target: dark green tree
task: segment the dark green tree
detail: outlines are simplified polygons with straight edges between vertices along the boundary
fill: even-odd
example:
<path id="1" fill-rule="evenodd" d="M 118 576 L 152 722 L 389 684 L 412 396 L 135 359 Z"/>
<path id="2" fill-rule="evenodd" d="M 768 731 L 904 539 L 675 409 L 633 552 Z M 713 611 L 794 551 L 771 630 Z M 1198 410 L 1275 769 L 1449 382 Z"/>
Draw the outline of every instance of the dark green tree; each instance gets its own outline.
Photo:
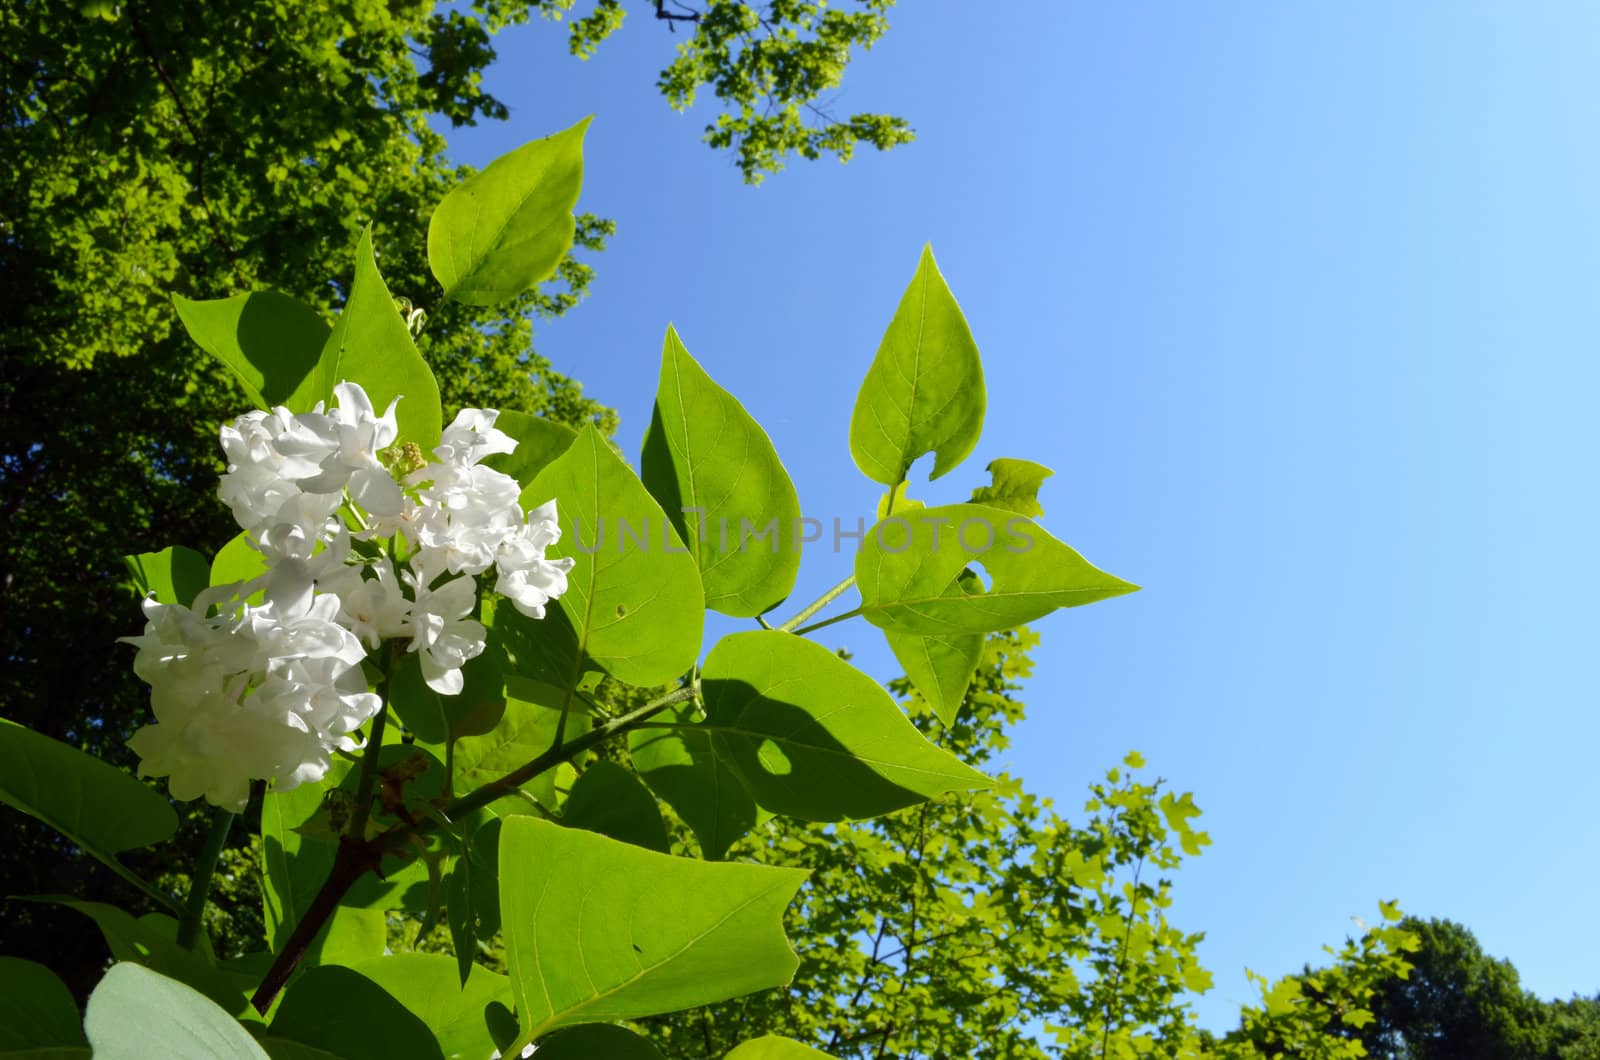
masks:
<path id="1" fill-rule="evenodd" d="M 1419 948 L 1409 956 L 1413 967 L 1408 977 L 1385 980 L 1372 1007 L 1376 1019 L 1362 1038 L 1370 1055 L 1401 1060 L 1571 1060 L 1600 1055 L 1600 1008 L 1593 999 L 1575 999 L 1570 1002 L 1545 1002 L 1524 988 L 1512 962 L 1487 955 L 1470 929 L 1450 920 L 1409 918 L 1403 924 L 1419 939 Z"/>

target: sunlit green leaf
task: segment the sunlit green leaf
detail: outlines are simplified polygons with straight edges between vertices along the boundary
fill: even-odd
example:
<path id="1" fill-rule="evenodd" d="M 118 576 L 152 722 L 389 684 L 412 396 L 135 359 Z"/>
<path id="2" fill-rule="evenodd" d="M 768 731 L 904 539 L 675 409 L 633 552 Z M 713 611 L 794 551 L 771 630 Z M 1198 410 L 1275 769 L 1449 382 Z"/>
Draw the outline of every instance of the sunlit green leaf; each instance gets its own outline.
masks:
<path id="1" fill-rule="evenodd" d="M 702 673 L 707 728 L 715 751 L 728 763 L 759 805 L 776 813 L 810 820 L 829 821 L 877 816 L 949 791 L 986 788 L 991 781 L 925 739 L 908 721 L 885 690 L 872 679 L 817 643 L 780 631 L 753 631 L 725 636 L 708 655 Z"/>
<path id="2" fill-rule="evenodd" d="M 962 704 L 983 649 L 984 637 L 983 633 L 926 635 L 885 630 L 886 641 L 911 682 L 940 720 L 947 725 L 953 723 Z"/>
<path id="3" fill-rule="evenodd" d="M 711 379 L 668 327 L 652 423 L 646 435 L 641 466 L 642 479 L 672 521 L 700 567 L 705 593 L 705 606 L 739 618 L 762 614 L 782 601 L 792 589 L 800 565 L 800 506 L 795 490 L 766 433 L 735 398 Z"/>
<path id="4" fill-rule="evenodd" d="M 1036 496 L 1045 479 L 1054 475 L 1052 470 L 1031 461 L 1008 458 L 998 458 L 986 466 L 992 477 L 992 485 L 975 489 L 970 499 L 973 503 L 1015 512 L 1033 518 L 1041 517 L 1045 513 Z"/>
<path id="5" fill-rule="evenodd" d="M 317 399 L 301 386 L 314 369 L 331 329 L 316 309 L 290 296 L 266 289 L 219 300 L 190 300 L 177 295 L 172 300 L 190 337 L 230 371 L 255 405 L 262 410 L 286 404 L 292 412 L 306 412 Z"/>
<path id="6" fill-rule="evenodd" d="M 572 244 L 576 225 L 572 213 L 578 198 L 583 176 L 582 141 L 590 119 L 586 118 L 569 129 L 525 145 L 502 156 L 450 192 L 438 205 L 428 225 L 428 264 L 449 298 L 472 305 L 488 306 L 510 301 L 551 274 Z"/>
<path id="7" fill-rule="evenodd" d="M 153 595 L 159 603 L 189 606 L 196 595 L 210 585 L 210 565 L 200 553 L 182 546 L 172 546 L 162 551 L 123 557 L 136 586 L 142 596 Z"/>
<path id="8" fill-rule="evenodd" d="M 381 413 L 395 397 L 401 398 L 396 410 L 400 441 L 418 443 L 426 452 L 436 444 L 441 434 L 440 394 L 434 377 L 415 346 L 410 333 L 377 267 L 370 227 L 364 231 L 355 253 L 355 273 L 347 300 L 303 389 L 310 400 L 333 400 L 333 387 L 345 380 L 362 385 L 376 410 Z"/>
<path id="9" fill-rule="evenodd" d="M 871 622 L 889 631 L 925 634 L 979 633 L 1014 628 L 1059 608 L 1083 605 L 1134 591 L 1137 587 L 1097 569 L 1032 521 L 1016 513 L 980 505 L 964 504 L 925 509 L 882 521 L 869 532 L 856 558 L 856 581 L 862 597 L 862 613 Z M 951 591 L 965 570 L 981 565 L 993 581 L 984 593 Z"/>
<path id="10" fill-rule="evenodd" d="M 767 1035 L 760 1038 L 745 1042 L 726 1054 L 723 1060 L 818 1060 L 829 1060 L 830 1055 L 790 1039 L 774 1035 Z"/>
<path id="11" fill-rule="evenodd" d="M 566 593 L 558 602 L 573 626 L 582 654 L 623 682 L 646 687 L 667 683 L 690 669 L 698 654 L 704 617 L 704 599 L 696 564 L 655 500 L 591 424 L 563 455 L 547 466 L 521 494 L 525 509 L 556 497 L 563 537 L 546 554 L 575 558 Z M 580 675 L 565 675 L 572 682 Z"/>
<path id="12" fill-rule="evenodd" d="M 856 464 L 871 480 L 892 486 L 902 481 L 912 463 L 927 452 L 936 454 L 930 478 L 940 477 L 960 463 L 973 449 L 981 432 L 986 402 L 983 374 L 977 347 L 960 309 L 938 269 L 930 247 L 925 247 L 913 280 L 903 296 L 859 392 L 851 421 L 850 446 Z"/>
<path id="13" fill-rule="evenodd" d="M 529 485 L 542 469 L 566 451 L 577 437 L 577 432 L 561 423 L 513 410 L 501 410 L 494 425 L 517 442 L 517 448 L 510 454 L 495 454 L 484 460 L 484 464 L 514 478 L 523 486 Z"/>
<path id="14" fill-rule="evenodd" d="M 461 793 L 472 791 L 515 770 L 551 748 L 560 718 L 558 711 L 512 698 L 507 700 L 500 720 L 489 733 L 462 738 L 456 745 L 454 756 L 454 790 Z M 556 770 L 550 770 L 532 779 L 522 787 L 534 799 L 547 808 L 554 806 Z M 497 812 L 528 812 L 528 807 L 519 807 L 514 798 L 506 798 L 496 805 Z"/>
<path id="15" fill-rule="evenodd" d="M 633 1018 L 697 1006 L 787 983 L 798 965 L 782 931 L 782 913 L 807 874 L 796 870 L 675 858 L 591 833 L 528 817 L 508 818 L 502 829 L 500 858 L 503 932 L 523 1041 L 532 1041 L 561 1026 Z"/>

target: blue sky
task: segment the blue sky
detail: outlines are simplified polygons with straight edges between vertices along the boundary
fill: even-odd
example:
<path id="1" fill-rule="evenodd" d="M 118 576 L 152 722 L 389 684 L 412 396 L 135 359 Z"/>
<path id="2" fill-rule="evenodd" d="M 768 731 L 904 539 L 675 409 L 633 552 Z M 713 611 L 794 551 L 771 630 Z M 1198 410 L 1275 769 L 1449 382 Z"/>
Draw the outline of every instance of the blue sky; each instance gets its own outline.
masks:
<path id="1" fill-rule="evenodd" d="M 1600 924 L 1583 899 L 1600 873 L 1595 542 L 1600 241 L 1600 9 L 1586 3 L 1417 3 L 902 5 L 881 45 L 853 64 L 834 109 L 903 113 L 919 132 L 915 145 L 850 163 L 798 163 L 760 188 L 743 187 L 729 159 L 698 144 L 712 106 L 675 116 L 652 87 L 675 39 L 641 12 L 587 64 L 566 58 L 563 28 L 539 24 L 505 31 L 486 84 L 511 106 L 512 121 L 449 134 L 455 159 L 476 164 L 593 113 L 582 206 L 619 222 L 588 303 L 539 331 L 539 350 L 623 415 L 623 446 L 638 453 L 668 321 L 703 365 L 768 427 L 811 515 L 870 516 L 877 492 L 852 466 L 846 441 L 853 397 L 924 242 L 930 241 L 983 351 L 991 408 L 984 435 L 968 464 L 913 496 L 962 500 L 994 456 L 1029 457 L 1056 469 L 1043 494 L 1050 531 L 1144 592 L 1048 618 L 1010 768 L 1075 814 L 1087 784 L 1131 747 L 1202 806 L 1214 846 L 1179 877 L 1173 922 L 1208 934 L 1201 955 L 1218 976 L 1201 1021 L 1224 1028 L 1251 993 L 1242 972 L 1290 973 L 1393 897 L 1409 912 L 1461 920 L 1545 997 L 1600 991 Z M 879 677 L 896 672 L 875 631 L 858 622 L 827 631 Z M 849 571 L 849 556 L 809 552 L 794 599 L 806 601 Z"/>

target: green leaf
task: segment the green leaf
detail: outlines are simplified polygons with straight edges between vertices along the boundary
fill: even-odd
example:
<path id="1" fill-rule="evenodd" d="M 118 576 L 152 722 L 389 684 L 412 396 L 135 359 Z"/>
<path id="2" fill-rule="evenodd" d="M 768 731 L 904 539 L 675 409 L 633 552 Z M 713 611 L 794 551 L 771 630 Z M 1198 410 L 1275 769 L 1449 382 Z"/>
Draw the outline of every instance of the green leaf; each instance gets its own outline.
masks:
<path id="1" fill-rule="evenodd" d="M 721 860 L 730 846 L 750 831 L 757 822 L 757 806 L 732 769 L 713 751 L 710 733 L 699 726 L 689 726 L 694 709 L 686 704 L 658 717 L 661 721 L 676 720 L 685 728 L 639 728 L 628 733 L 631 760 L 652 791 L 669 804 L 694 832 L 704 859 Z"/>
<path id="2" fill-rule="evenodd" d="M 490 632 L 485 650 L 462 667 L 463 687 L 456 695 L 443 695 L 428 687 L 420 668 L 420 654 L 408 652 L 394 666 L 390 676 L 389 703 L 408 730 L 425 743 L 437 745 L 469 735 L 478 735 L 492 731 L 503 715 L 506 701 L 503 676 L 503 656 L 496 636 Z"/>
<path id="3" fill-rule="evenodd" d="M 408 952 L 355 963 L 351 968 L 380 987 L 426 1025 L 446 1058 L 480 1060 L 495 1049 L 482 1015 L 487 1004 L 510 997 L 510 981 L 504 976 L 474 965 L 464 985 L 457 974 L 456 963 L 450 956 Z"/>
<path id="4" fill-rule="evenodd" d="M 982 654 L 985 635 L 981 633 L 936 635 L 926 636 L 885 630 L 886 640 L 909 680 L 941 721 L 947 725 L 954 723 Z"/>
<path id="5" fill-rule="evenodd" d="M 217 552 L 210 565 L 209 584 L 214 586 L 251 581 L 268 571 L 264 556 L 251 542 L 247 533 L 242 531 L 233 537 Z M 252 599 L 259 600 L 261 594 L 257 593 Z"/>
<path id="6" fill-rule="evenodd" d="M 427 250 L 430 268 L 449 298 L 471 305 L 490 306 L 510 301 L 550 275 L 573 243 L 575 227 L 572 211 L 578 199 L 583 173 L 582 143 L 590 119 L 586 118 L 569 129 L 525 145 L 500 157 L 450 192 L 439 204 L 429 223 Z"/>
<path id="7" fill-rule="evenodd" d="M 558 606 L 547 607 L 545 617 L 536 620 L 522 614 L 505 600 L 487 596 L 482 601 L 483 623 L 493 630 L 506 656 L 505 689 L 508 696 L 557 710 L 566 704 L 576 709 L 587 709 L 587 705 L 567 693 L 573 688 L 588 690 L 602 675 L 585 660 L 580 649 L 578 635 L 566 613 Z M 573 673 L 583 675 L 574 683 Z"/>
<path id="8" fill-rule="evenodd" d="M 346 1060 L 330 1052 L 302 1043 L 287 1039 L 263 1035 L 257 1038 L 258 1043 L 268 1054 L 271 1060 Z"/>
<path id="9" fill-rule="evenodd" d="M 516 479 L 523 486 L 530 484 L 540 471 L 567 450 L 577 437 L 577 432 L 563 424 L 515 410 L 501 410 L 494 425 L 518 443 L 513 453 L 492 455 L 484 460 L 484 464 Z"/>
<path id="10" fill-rule="evenodd" d="M 115 859 L 116 852 L 152 845 L 173 836 L 178 820 L 169 802 L 128 773 L 86 753 L 9 720 L 0 718 L 0 801 L 35 817 L 67 837 L 73 844 L 129 879 L 132 874 Z"/>
<path id="11" fill-rule="evenodd" d="M 797 493 L 767 434 L 735 398 L 710 378 L 668 327 L 653 418 L 645 438 L 641 469 L 643 481 L 672 521 L 700 568 L 707 607 L 737 617 L 754 617 L 781 603 L 792 589 L 800 566 L 799 526 L 801 514 Z"/>
<path id="12" fill-rule="evenodd" d="M 593 763 L 579 775 L 568 796 L 560 821 L 568 827 L 585 829 L 628 843 L 665 853 L 670 849 L 668 835 L 655 799 L 634 774 L 622 766 L 602 760 Z"/>
<path id="13" fill-rule="evenodd" d="M 929 635 L 989 632 L 1014 628 L 1059 608 L 1083 605 L 1134 591 L 1138 588 L 1096 568 L 1033 522 L 1013 512 L 972 504 L 960 504 L 922 510 L 882 521 L 870 530 L 856 558 L 856 581 L 862 597 L 862 614 L 871 622 L 889 631 Z M 964 570 L 980 563 L 994 581 L 987 592 L 955 591 Z"/>
<path id="14" fill-rule="evenodd" d="M 536 1054 L 540 1060 L 658 1060 L 665 1060 L 664 1055 L 649 1040 L 622 1027 L 609 1024 L 585 1024 L 558 1031 L 540 1040 Z"/>
<path id="15" fill-rule="evenodd" d="M 925 247 L 918 268 L 894 315 L 858 395 L 851 422 L 850 443 L 855 464 L 872 480 L 892 487 L 903 481 L 912 463 L 927 452 L 936 453 L 930 479 L 936 479 L 958 465 L 973 450 L 981 431 L 987 399 L 978 349 L 960 309 L 938 269 L 930 247 Z"/>
<path id="16" fill-rule="evenodd" d="M 591 833 L 528 817 L 508 818 L 502 829 L 500 858 L 503 931 L 523 1042 L 532 1041 L 561 1026 L 635 1018 L 694 1007 L 787 983 L 799 964 L 782 931 L 782 913 L 807 875 L 804 871 L 673 858 Z"/>
<path id="17" fill-rule="evenodd" d="M 975 489 L 970 499 L 973 503 L 1015 512 L 1031 518 L 1043 517 L 1044 512 L 1036 497 L 1045 479 L 1054 475 L 1052 470 L 1031 461 L 1008 458 L 997 458 L 986 467 L 992 477 L 992 485 Z"/>
<path id="18" fill-rule="evenodd" d="M 268 1060 L 268 1056 L 238 1021 L 197 991 L 135 963 L 116 963 L 90 995 L 84 1025 L 96 1060 L 145 1060 L 151 1056 L 166 1060 Z"/>
<path id="19" fill-rule="evenodd" d="M 363 231 L 355 256 L 355 273 L 346 302 L 305 385 L 309 401 L 333 401 L 333 388 L 343 380 L 360 384 L 380 414 L 394 398 L 401 398 L 396 411 L 400 442 L 414 442 L 427 451 L 438 442 L 442 427 L 439 391 L 434 377 L 413 343 L 412 337 L 376 265 L 370 227 Z"/>
<path id="20" fill-rule="evenodd" d="M 558 711 L 510 697 L 499 721 L 491 731 L 485 734 L 463 738 L 457 742 L 454 754 L 454 791 L 463 793 L 472 791 L 522 766 L 552 747 L 560 716 Z M 521 788 L 546 808 L 554 808 L 556 770 L 550 770 L 532 779 Z M 515 801 L 503 799 L 496 807 L 505 806 L 504 812 L 529 812 Z"/>
<path id="21" fill-rule="evenodd" d="M 157 601 L 164 604 L 190 605 L 198 593 L 210 585 L 210 565 L 200 553 L 182 546 L 173 546 L 158 552 L 123 557 L 141 597 L 153 594 Z"/>
<path id="22" fill-rule="evenodd" d="M 559 606 L 572 623 L 581 653 L 622 682 L 644 688 L 667 683 L 687 671 L 698 656 L 704 619 L 704 600 L 697 566 L 661 509 L 637 478 L 607 445 L 597 428 L 590 424 L 566 452 L 542 471 L 520 497 L 525 509 L 556 497 L 563 537 L 546 552 L 552 558 L 570 556 L 576 560 Z M 572 688 L 580 674 L 568 673 L 564 687 Z"/>
<path id="23" fill-rule="evenodd" d="M 269 790 L 262 802 L 261 823 L 263 880 L 261 889 L 266 936 L 273 951 L 281 949 L 296 924 L 304 917 L 312 899 L 331 869 L 335 852 L 331 845 L 312 842 L 296 830 L 317 816 L 323 802 L 324 789 L 321 785 L 303 784 L 289 791 Z M 339 780 L 339 771 L 326 777 L 330 788 Z M 336 763 L 334 769 L 342 772 L 342 766 Z"/>
<path id="24" fill-rule="evenodd" d="M 990 780 L 923 738 L 881 686 L 830 651 L 809 640 L 779 631 L 753 631 L 726 636 L 708 654 L 702 674 L 707 727 L 715 750 L 730 766 L 759 805 L 776 813 L 820 822 L 877 816 L 950 791 L 990 787 Z"/>
<path id="25" fill-rule="evenodd" d="M 336 852 L 336 843 L 311 835 L 329 827 L 324 799 L 343 799 L 347 808 L 357 781 L 356 772 L 338 759 L 321 785 L 303 784 L 289 791 L 269 790 L 263 800 L 261 822 L 263 884 L 261 889 L 266 936 L 274 949 L 281 948 L 329 874 Z M 362 878 L 342 900 L 341 909 L 385 908 L 408 888 L 426 877 L 424 869 L 415 861 L 391 857 L 384 860 L 382 879 L 373 873 Z M 349 948 L 356 944 L 335 940 L 335 950 L 323 957 L 334 927 L 325 927 L 308 951 L 309 963 L 361 955 L 363 950 Z M 379 766 L 390 766 L 397 760 L 422 751 L 402 745 L 383 748 Z M 354 918 L 345 923 L 342 912 L 334 919 L 357 939 L 370 930 L 371 921 Z M 435 790 L 442 785 L 442 775 L 429 779 Z M 342 832 L 345 822 L 334 822 Z"/>
<path id="26" fill-rule="evenodd" d="M 500 1002 L 492 1002 L 484 1009 L 484 1021 L 497 1049 L 503 1056 L 517 1038 L 519 1031 L 516 1017 L 506 1005 Z"/>
<path id="27" fill-rule="evenodd" d="M 830 1060 L 830 1055 L 792 1040 L 775 1035 L 767 1035 L 760 1038 L 745 1042 L 725 1055 L 724 1060 L 814 1060 L 818 1058 Z"/>
<path id="28" fill-rule="evenodd" d="M 270 1034 L 322 1049 L 346 1060 L 442 1060 L 445 1054 L 429 1026 L 392 993 L 363 971 L 332 965 L 309 969 L 295 980 L 284 995 L 270 1027 Z M 440 956 L 447 979 L 443 984 L 451 992 L 458 990 L 452 960 Z"/>
<path id="29" fill-rule="evenodd" d="M 44 965 L 14 957 L 0 956 L 0 1053 L 33 1048 L 85 1045 L 87 1041 L 81 1028 L 78 1007 L 66 985 Z"/>
<path id="30" fill-rule="evenodd" d="M 303 960 L 307 963 L 351 965 L 357 962 L 381 956 L 387 947 L 387 917 L 382 909 L 360 909 L 341 906 L 337 908 Z"/>
<path id="31" fill-rule="evenodd" d="M 194 988 L 230 1012 L 242 1012 L 247 1004 L 246 994 L 255 984 L 249 977 L 220 969 L 202 952 L 181 948 L 159 922 L 139 920 L 119 908 L 102 903 L 83 901 L 61 896 L 43 896 L 29 900 L 55 903 L 74 910 L 94 920 L 115 960 L 137 963 Z"/>
<path id="32" fill-rule="evenodd" d="M 228 369 L 257 407 L 264 410 L 286 404 L 292 412 L 307 412 L 316 399 L 296 394 L 315 366 L 330 332 L 328 325 L 317 310 L 286 294 L 265 290 L 218 300 L 196 301 L 174 296 L 173 303 L 190 337 Z"/>

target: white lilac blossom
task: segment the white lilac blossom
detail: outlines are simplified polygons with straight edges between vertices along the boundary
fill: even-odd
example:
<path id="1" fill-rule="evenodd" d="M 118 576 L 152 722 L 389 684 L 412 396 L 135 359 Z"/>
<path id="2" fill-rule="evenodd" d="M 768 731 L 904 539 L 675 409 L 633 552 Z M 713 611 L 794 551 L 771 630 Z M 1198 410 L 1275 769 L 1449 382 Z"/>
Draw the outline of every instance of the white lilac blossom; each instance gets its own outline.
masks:
<path id="1" fill-rule="evenodd" d="M 370 689 L 363 663 L 387 642 L 417 655 L 426 684 L 440 694 L 458 694 L 464 685 L 463 667 L 486 650 L 487 629 L 474 618 L 479 575 L 495 568 L 495 589 L 525 615 L 542 619 L 547 603 L 564 593 L 573 559 L 546 559 L 546 550 L 560 539 L 554 499 L 524 513 L 516 480 L 481 463 L 487 456 L 514 451 L 517 442 L 495 427 L 495 410 L 464 409 L 444 431 L 432 461 L 398 481 L 385 464 L 385 452 L 399 441 L 394 399 L 380 416 L 359 384 L 344 382 L 333 388 L 337 406 L 295 414 L 284 408 L 246 413 L 220 429 L 227 466 L 218 493 L 265 562 L 266 573 L 251 581 L 207 589 L 188 606 L 145 600 L 146 631 L 136 638 L 135 672 L 150 685 L 154 723 L 141 728 L 129 742 L 141 759 L 141 775 L 165 776 L 176 799 L 206 798 L 220 807 L 243 808 L 252 778 L 270 780 L 282 791 L 324 778 L 334 753 L 357 750 L 356 732 L 384 706 Z"/>

